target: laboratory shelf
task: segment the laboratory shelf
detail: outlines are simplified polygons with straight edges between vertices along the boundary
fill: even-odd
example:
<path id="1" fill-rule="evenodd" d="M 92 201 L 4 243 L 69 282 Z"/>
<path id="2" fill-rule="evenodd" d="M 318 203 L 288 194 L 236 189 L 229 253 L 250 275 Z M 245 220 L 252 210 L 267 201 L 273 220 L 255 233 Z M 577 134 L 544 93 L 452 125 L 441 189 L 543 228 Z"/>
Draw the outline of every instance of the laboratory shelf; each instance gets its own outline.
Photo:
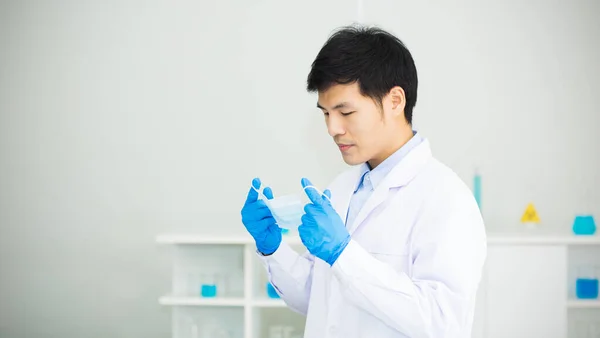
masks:
<path id="1" fill-rule="evenodd" d="M 286 307 L 286 304 L 280 299 L 272 299 L 264 298 L 266 299 L 261 299 L 253 300 L 252 303 L 253 307 L 261 308 L 280 307 Z"/>
<path id="2" fill-rule="evenodd" d="M 305 318 L 289 309 L 281 299 L 268 297 L 268 276 L 257 254 L 254 241 L 250 235 L 241 232 L 225 234 L 161 234 L 154 239 L 159 246 L 167 246 L 172 254 L 171 289 L 158 299 L 159 304 L 169 308 L 172 313 L 172 338 L 194 337 L 192 328 L 199 327 L 209 322 L 232 331 L 228 337 L 256 338 L 268 336 L 272 330 L 294 331 L 294 338 L 303 331 Z M 489 258 L 487 263 L 492 275 L 499 278 L 487 278 L 482 283 L 482 291 L 485 295 L 478 306 L 482 313 L 495 313 L 494 318 L 482 317 L 478 319 L 475 337 L 491 338 L 513 336 L 519 332 L 545 332 L 543 327 L 530 328 L 535 324 L 544 320 L 524 320 L 511 329 L 504 324 L 507 320 L 517 320 L 522 317 L 511 316 L 513 306 L 525 304 L 533 311 L 539 311 L 540 300 L 548 300 L 548 294 L 556 294 L 551 303 L 562 309 L 542 312 L 555 323 L 553 332 L 561 332 L 566 324 L 561 321 L 563 310 L 574 320 L 591 315 L 589 311 L 600 311 L 600 300 L 580 300 L 575 298 L 575 281 L 583 267 L 600 267 L 600 235 L 578 236 L 569 233 L 511 232 L 487 232 Z M 529 285 L 550 285 L 545 289 L 533 294 L 525 293 L 507 299 L 506 292 L 524 289 L 522 283 Z M 302 254 L 306 251 L 298 235 L 286 234 L 283 238 L 296 251 Z M 198 293 L 204 283 L 217 284 L 217 296 L 213 298 L 200 297 Z M 527 276 L 525 280 L 515 281 L 515 285 L 507 287 L 504 281 L 493 284 L 507 274 Z M 563 298 L 556 290 L 567 288 L 567 295 Z M 560 282 L 548 283 L 547 277 Z M 538 336 L 549 336 L 545 333 Z"/>
<path id="3" fill-rule="evenodd" d="M 505 244 L 523 245 L 600 245 L 600 235 L 580 236 L 567 234 L 563 235 L 547 234 L 511 233 L 497 233 L 489 232 L 487 235 L 488 244 Z M 160 244 L 181 245 L 208 245 L 212 244 L 219 245 L 250 245 L 254 243 L 253 239 L 248 235 L 237 235 L 233 236 L 227 235 L 213 235 L 209 236 L 177 234 L 173 235 L 157 235 L 156 242 Z M 292 236 L 288 235 L 283 237 L 285 241 L 292 245 L 301 245 L 302 243 L 298 236 Z"/>
<path id="4" fill-rule="evenodd" d="M 229 307 L 244 306 L 246 301 L 242 298 L 212 298 L 190 297 L 164 296 L 159 299 L 159 304 L 166 306 L 218 306 Z"/>
<path id="5" fill-rule="evenodd" d="M 301 332 L 304 325 L 304 317 L 296 314 L 286 306 L 282 299 L 268 297 L 267 292 L 268 279 L 267 274 L 257 255 L 254 241 L 250 235 L 240 234 L 204 235 L 198 234 L 164 234 L 156 237 L 156 243 L 171 248 L 172 258 L 172 276 L 171 290 L 157 300 L 159 304 L 171 308 L 172 314 L 172 338 L 194 337 L 193 328 L 200 327 L 204 318 L 211 317 L 216 325 L 224 325 L 230 330 L 241 333 L 243 338 L 256 338 L 263 337 L 272 329 L 295 327 L 294 332 Z M 305 251 L 299 237 L 286 234 L 283 240 L 300 253 Z M 217 297 L 201 297 L 198 293 L 204 283 L 216 285 Z M 221 323 L 216 318 L 227 319 L 227 324 Z"/>
<path id="6" fill-rule="evenodd" d="M 166 306 L 220 306 L 227 307 L 244 306 L 250 303 L 250 306 L 259 308 L 266 307 L 286 307 L 286 304 L 280 299 L 270 299 L 268 298 L 252 300 L 248 302 L 242 298 L 212 298 L 190 297 L 164 296 L 159 298 L 159 304 Z"/>
<path id="7" fill-rule="evenodd" d="M 156 237 L 156 241 L 158 244 L 177 245 L 251 245 L 255 243 L 252 237 L 248 235 L 212 235 L 208 236 L 198 235 L 174 234 L 166 234 L 164 235 L 160 235 Z M 286 242 L 292 245 L 298 245 L 302 243 L 298 236 L 288 235 L 284 235 L 283 238 Z"/>
<path id="8" fill-rule="evenodd" d="M 207 236 L 199 235 L 172 234 L 166 234 L 157 236 L 156 241 L 160 244 L 178 244 L 182 245 L 189 244 L 205 244 L 238 245 L 248 244 L 251 243 L 252 238 L 249 236 L 238 235 L 240 236 L 214 235 Z"/>
<path id="9" fill-rule="evenodd" d="M 591 236 L 561 235 L 539 235 L 517 234 L 492 234 L 488 234 L 488 243 L 491 244 L 514 245 L 570 245 L 568 246 L 577 245 L 600 245 L 600 236 L 597 235 Z"/>
<path id="10" fill-rule="evenodd" d="M 568 308 L 578 309 L 593 308 L 600 309 L 600 300 L 598 299 L 584 300 L 577 299 L 573 300 L 569 300 L 567 303 Z"/>

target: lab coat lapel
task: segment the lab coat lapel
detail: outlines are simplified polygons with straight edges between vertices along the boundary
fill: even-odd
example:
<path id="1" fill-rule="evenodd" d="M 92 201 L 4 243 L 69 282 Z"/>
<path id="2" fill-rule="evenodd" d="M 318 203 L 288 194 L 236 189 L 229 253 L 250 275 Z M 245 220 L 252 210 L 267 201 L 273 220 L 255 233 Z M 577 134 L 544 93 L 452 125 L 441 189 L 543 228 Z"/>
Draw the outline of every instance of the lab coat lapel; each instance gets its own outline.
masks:
<path id="1" fill-rule="evenodd" d="M 350 184 L 343 184 L 336 188 L 335 195 L 340 197 L 333 200 L 333 206 L 342 220 L 346 220 L 347 215 L 349 206 L 352 196 L 358 185 L 358 182 L 362 174 L 367 171 L 367 167 L 366 163 L 361 165 L 357 166 L 347 179 L 348 180 L 344 179 L 344 182 L 348 182 Z"/>
<path id="2" fill-rule="evenodd" d="M 389 193 L 391 188 L 398 188 L 406 185 L 420 172 L 431 157 L 431 153 L 428 140 L 424 139 L 422 143 L 417 146 L 402 159 L 382 181 L 367 200 L 359 212 L 355 220 L 348 229 L 351 234 L 364 222 L 371 213 L 385 201 Z"/>
<path id="3" fill-rule="evenodd" d="M 382 183 L 384 183 L 383 181 L 374 191 L 372 195 L 370 196 L 362 207 L 355 219 L 348 229 L 349 233 L 352 234 L 371 212 L 385 200 L 390 189 Z"/>

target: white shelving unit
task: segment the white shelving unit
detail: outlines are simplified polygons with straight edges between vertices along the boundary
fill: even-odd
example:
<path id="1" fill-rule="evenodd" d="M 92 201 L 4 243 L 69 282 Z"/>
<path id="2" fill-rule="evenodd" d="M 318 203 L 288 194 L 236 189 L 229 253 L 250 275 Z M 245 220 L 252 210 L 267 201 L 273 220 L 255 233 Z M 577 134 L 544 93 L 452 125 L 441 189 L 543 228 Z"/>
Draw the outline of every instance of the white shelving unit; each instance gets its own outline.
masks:
<path id="1" fill-rule="evenodd" d="M 219 338 L 256 338 L 269 336 L 269 330 L 281 326 L 292 332 L 289 337 L 303 337 L 304 317 L 288 309 L 282 300 L 268 297 L 266 288 L 268 280 L 264 268 L 256 255 L 253 238 L 248 236 L 159 235 L 156 240 L 158 244 L 169 246 L 173 257 L 172 287 L 171 292 L 159 298 L 159 304 L 172 307 L 172 334 L 174 338 L 214 337 Z M 200 286 L 203 282 L 201 278 L 209 278 L 216 275 L 217 293 L 216 297 L 200 297 Z M 283 239 L 299 252 L 303 251 L 300 238 L 285 235 Z M 216 326 L 223 328 L 226 332 L 217 332 Z M 211 329 L 210 335 L 202 330 Z"/>
<path id="2" fill-rule="evenodd" d="M 599 309 L 600 311 L 600 300 L 574 300 L 572 299 L 567 302 L 567 306 L 572 309 Z"/>
<path id="3" fill-rule="evenodd" d="M 508 336 L 517 337 L 519 332 L 540 333 L 547 337 L 566 337 L 566 332 L 573 332 L 573 324 L 582 320 L 600 321 L 600 299 L 590 300 L 575 299 L 574 283 L 577 275 L 576 266 L 582 264 L 600 267 L 600 236 L 546 235 L 532 233 L 488 234 L 488 263 L 482 285 L 474 328 L 473 337 L 490 338 Z M 172 288 L 170 293 L 159 298 L 159 304 L 173 308 L 173 338 L 187 338 L 204 337 L 202 331 L 210 325 L 218 325 L 227 330 L 227 334 L 211 333 L 211 337 L 246 338 L 265 338 L 269 336 L 269 328 L 280 325 L 294 328 L 291 337 L 303 337 L 304 317 L 291 311 L 282 300 L 269 298 L 266 291 L 267 275 L 256 254 L 253 239 L 248 235 L 233 235 L 213 236 L 168 234 L 157 236 L 157 243 L 172 249 L 173 259 Z M 217 276 L 217 296 L 213 298 L 200 297 L 200 286 L 203 273 Z M 514 308 L 524 303 L 525 308 L 538 313 L 514 324 L 515 328 L 507 328 L 507 323 L 516 318 Z M 552 334 L 541 332 L 541 327 L 525 327 L 537 321 L 549 320 L 553 323 Z M 299 238 L 285 235 L 283 239 L 299 252 L 305 251 Z M 529 288 L 539 284 L 541 289 L 531 293 Z M 520 277 L 509 281 L 508 274 L 516 274 Z M 546 307 L 554 308 L 553 312 L 543 312 Z"/>
<path id="4" fill-rule="evenodd" d="M 582 300 L 576 298 L 575 287 L 579 266 L 596 267 L 596 277 L 600 277 L 600 236 L 576 236 L 570 233 L 560 234 L 542 233 L 541 230 L 509 234 L 491 234 L 488 238 L 488 256 L 476 315 L 480 319 L 475 325 L 479 327 L 472 337 L 492 338 L 501 337 L 577 337 L 581 325 L 600 325 L 600 299 Z"/>

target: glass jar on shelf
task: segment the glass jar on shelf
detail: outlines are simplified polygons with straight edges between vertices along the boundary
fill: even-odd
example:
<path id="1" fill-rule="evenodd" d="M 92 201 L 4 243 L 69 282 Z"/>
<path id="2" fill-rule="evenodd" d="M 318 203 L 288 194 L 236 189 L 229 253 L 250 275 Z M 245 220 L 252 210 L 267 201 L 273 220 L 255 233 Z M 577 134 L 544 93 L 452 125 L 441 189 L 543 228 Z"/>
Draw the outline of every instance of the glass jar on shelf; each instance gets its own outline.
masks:
<path id="1" fill-rule="evenodd" d="M 599 291 L 599 282 L 600 266 L 590 265 L 584 265 L 577 268 L 576 285 L 576 297 L 579 299 L 597 299 Z"/>

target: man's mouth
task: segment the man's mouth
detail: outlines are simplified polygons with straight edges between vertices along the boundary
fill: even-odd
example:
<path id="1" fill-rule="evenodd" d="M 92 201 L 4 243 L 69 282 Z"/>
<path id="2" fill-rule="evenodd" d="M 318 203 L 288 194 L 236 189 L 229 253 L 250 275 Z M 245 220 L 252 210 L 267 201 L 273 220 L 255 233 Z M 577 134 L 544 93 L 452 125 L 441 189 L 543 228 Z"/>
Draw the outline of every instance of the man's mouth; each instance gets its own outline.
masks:
<path id="1" fill-rule="evenodd" d="M 342 144 L 338 144 L 338 146 L 341 151 L 345 151 L 349 149 L 351 146 L 352 148 L 352 145 Z"/>

